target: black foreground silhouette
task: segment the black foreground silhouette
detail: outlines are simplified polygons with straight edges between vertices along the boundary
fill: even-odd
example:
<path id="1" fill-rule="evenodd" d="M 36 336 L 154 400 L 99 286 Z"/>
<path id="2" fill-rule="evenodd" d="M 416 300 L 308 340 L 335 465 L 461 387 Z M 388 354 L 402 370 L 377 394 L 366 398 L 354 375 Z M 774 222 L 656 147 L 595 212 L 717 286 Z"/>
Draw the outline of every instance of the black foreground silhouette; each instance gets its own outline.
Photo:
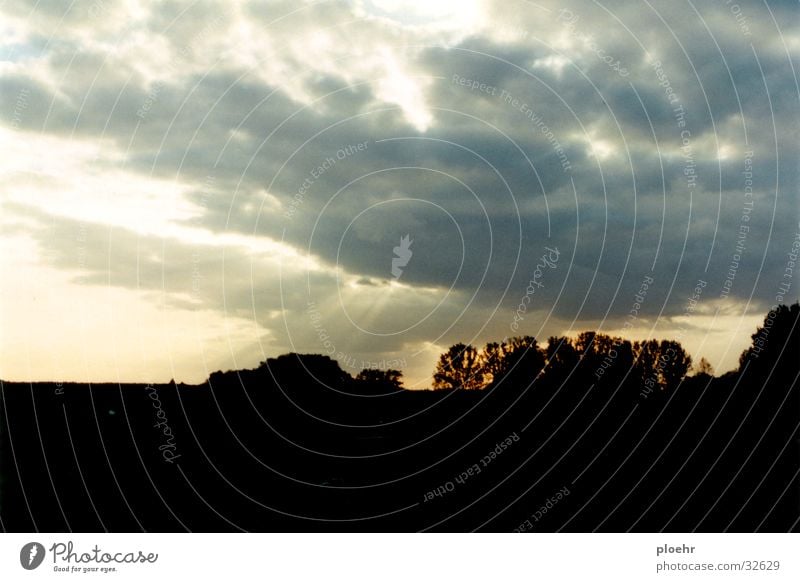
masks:
<path id="1" fill-rule="evenodd" d="M 399 371 L 364 370 L 354 379 L 326 356 L 290 354 L 267 360 L 258 369 L 213 373 L 204 385 L 110 385 L 0 382 L 0 526 L 5 531 L 626 531 L 797 531 L 800 514 L 799 304 L 772 309 L 741 358 L 739 370 L 716 378 L 704 360 L 687 376 L 691 361 L 676 341 L 633 342 L 587 332 L 575 339 L 550 338 L 545 350 L 530 336 L 477 348 L 460 344 L 443 354 L 435 371 L 435 390 L 405 391 Z"/>

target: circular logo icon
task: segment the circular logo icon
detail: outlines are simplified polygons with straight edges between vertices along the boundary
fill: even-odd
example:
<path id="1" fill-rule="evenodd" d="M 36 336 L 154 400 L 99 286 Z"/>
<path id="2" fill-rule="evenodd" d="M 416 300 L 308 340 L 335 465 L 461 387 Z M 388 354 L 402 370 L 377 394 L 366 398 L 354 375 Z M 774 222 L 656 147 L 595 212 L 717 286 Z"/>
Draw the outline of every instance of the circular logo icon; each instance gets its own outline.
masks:
<path id="1" fill-rule="evenodd" d="M 45 557 L 45 549 L 43 545 L 37 542 L 30 542 L 23 546 L 20 552 L 20 562 L 23 568 L 27 570 L 32 570 L 41 565 Z"/>

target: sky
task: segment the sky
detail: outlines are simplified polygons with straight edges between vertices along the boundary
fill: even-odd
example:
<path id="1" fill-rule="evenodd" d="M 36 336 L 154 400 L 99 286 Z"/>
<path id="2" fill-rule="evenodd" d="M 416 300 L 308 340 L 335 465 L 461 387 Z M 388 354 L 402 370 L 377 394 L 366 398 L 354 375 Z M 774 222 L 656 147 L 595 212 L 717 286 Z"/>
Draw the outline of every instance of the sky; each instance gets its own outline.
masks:
<path id="1" fill-rule="evenodd" d="M 476 345 L 524 334 L 546 339 L 591 329 L 632 339 L 677 338 L 697 360 L 705 356 L 719 373 L 736 368 L 739 356 L 770 306 L 797 301 L 800 283 L 793 264 L 799 237 L 800 13 L 797 2 L 587 2 L 351 0 L 304 2 L 45 0 L 35 3 L 6 0 L 0 9 L 0 276 L 0 379 L 22 381 L 201 382 L 213 371 L 255 367 L 266 358 L 293 351 L 329 354 L 354 376 L 363 367 L 402 368 L 407 387 L 428 387 L 437 356 L 457 341 Z"/>

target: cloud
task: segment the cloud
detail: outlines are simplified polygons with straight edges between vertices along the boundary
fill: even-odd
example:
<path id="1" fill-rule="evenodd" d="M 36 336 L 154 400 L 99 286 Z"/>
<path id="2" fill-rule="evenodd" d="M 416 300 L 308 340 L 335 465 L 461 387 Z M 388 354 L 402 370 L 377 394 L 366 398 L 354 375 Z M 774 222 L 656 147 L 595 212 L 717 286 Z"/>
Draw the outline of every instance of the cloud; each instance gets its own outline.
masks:
<path id="1" fill-rule="evenodd" d="M 678 317 L 699 278 L 709 282 L 703 301 L 721 310 L 735 304 L 741 315 L 703 320 L 716 339 L 736 329 L 773 303 L 798 226 L 798 84 L 793 69 L 800 38 L 794 4 L 676 6 L 621 3 L 438 3 L 427 6 L 402 2 L 217 2 L 140 4 L 85 1 L 71 5 L 7 3 L 0 71 L 0 138 L 5 150 L 3 205 L 8 233 L 39 268 L 67 273 L 71 291 L 106 286 L 132 293 L 125 301 L 168 304 L 170 310 L 231 319 L 254 340 L 238 349 L 246 365 L 283 350 L 322 351 L 319 330 L 308 317 L 309 300 L 314 302 L 341 352 L 367 362 L 408 356 L 415 380 L 423 382 L 438 349 L 453 341 L 502 339 L 544 247 L 558 248 L 563 258 L 533 302 L 523 330 L 541 336 L 595 327 L 618 330 L 644 275 L 657 281 L 641 310 L 648 323 Z M 400 280 L 391 277 L 392 250 L 406 234 L 415 241 Z M 735 365 L 736 354 L 717 347 L 719 371 Z M 76 232 L 85 238 L 77 263 Z"/>

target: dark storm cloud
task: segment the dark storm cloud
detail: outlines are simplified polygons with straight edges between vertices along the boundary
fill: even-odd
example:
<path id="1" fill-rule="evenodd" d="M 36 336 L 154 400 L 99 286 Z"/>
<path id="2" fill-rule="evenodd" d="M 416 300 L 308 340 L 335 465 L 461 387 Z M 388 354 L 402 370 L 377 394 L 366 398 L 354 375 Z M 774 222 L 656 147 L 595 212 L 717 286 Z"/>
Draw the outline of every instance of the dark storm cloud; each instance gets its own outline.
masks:
<path id="1" fill-rule="evenodd" d="M 753 206 L 743 254 L 729 295 L 769 305 L 797 225 L 797 82 L 777 33 L 798 36 L 797 25 L 776 27 L 764 5 L 742 3 L 749 36 L 725 3 L 692 7 L 606 2 L 602 7 L 580 3 L 552 4 L 550 12 L 519 12 L 512 24 L 501 5 L 490 6 L 496 29 L 515 25 L 511 40 L 493 36 L 491 26 L 451 44 L 416 42 L 411 32 L 390 37 L 400 45 L 393 57 L 409 66 L 408 75 L 394 86 L 397 102 L 381 84 L 393 64 L 366 65 L 373 55 L 363 47 L 385 38 L 387 24 L 349 24 L 347 7 L 333 2 L 289 16 L 288 4 L 270 12 L 268 4 L 250 5 L 245 16 L 268 45 L 251 61 L 222 51 L 210 61 L 202 49 L 231 34 L 232 15 L 209 3 L 193 5 L 190 18 L 171 2 L 147 18 L 143 28 L 171 51 L 175 74 L 152 80 L 136 64 L 70 37 L 50 46 L 45 69 L 59 83 L 48 83 L 18 67 L 0 78 L 4 101 L 30 90 L 26 115 L 16 129 L 91 140 L 103 136 L 123 152 L 125 171 L 177 181 L 200 214 L 190 225 L 207 231 L 278 240 L 357 277 L 359 289 L 381 289 L 391 277 L 393 249 L 405 234 L 413 238 L 413 257 L 401 275 L 403 285 L 456 290 L 461 298 L 476 294 L 478 319 L 504 296 L 503 310 L 513 310 L 546 246 L 560 249 L 561 262 L 537 298 L 537 307 L 567 322 L 622 318 L 643 277 L 651 273 L 657 282 L 642 312 L 679 315 L 698 278 L 708 280 L 707 300 L 719 298 L 743 224 L 745 154 L 753 150 Z M 104 247 L 98 239 L 97 255 L 84 266 L 83 283 L 167 288 L 177 300 L 191 276 L 193 247 L 179 240 L 143 241 L 133 231 L 116 235 L 111 272 Z M 250 257 L 240 249 L 227 256 L 224 305 L 235 313 L 253 313 Z M 334 30 L 337 54 L 307 54 L 291 38 L 313 39 L 318 29 Z M 277 275 L 260 278 L 257 311 L 281 309 Z M 302 317 L 303 278 L 284 283 L 287 315 Z M 412 121 L 413 98 L 401 99 L 403 90 L 418 89 L 433 120 L 425 129 Z M 450 305 L 435 314 L 427 334 L 448 326 L 455 307 Z M 198 300 L 211 309 L 222 309 L 220 282 Z M 787 23 L 798 14 L 795 4 L 769 6 Z M 383 327 L 400 326 L 402 309 L 381 314 Z M 316 273 L 318 294 L 333 293 L 332 277 Z M 258 321 L 280 334 L 281 320 Z M 68 259 L 52 251 L 57 264 L 68 269 Z M 608 65 L 617 61 L 625 74 Z"/>

